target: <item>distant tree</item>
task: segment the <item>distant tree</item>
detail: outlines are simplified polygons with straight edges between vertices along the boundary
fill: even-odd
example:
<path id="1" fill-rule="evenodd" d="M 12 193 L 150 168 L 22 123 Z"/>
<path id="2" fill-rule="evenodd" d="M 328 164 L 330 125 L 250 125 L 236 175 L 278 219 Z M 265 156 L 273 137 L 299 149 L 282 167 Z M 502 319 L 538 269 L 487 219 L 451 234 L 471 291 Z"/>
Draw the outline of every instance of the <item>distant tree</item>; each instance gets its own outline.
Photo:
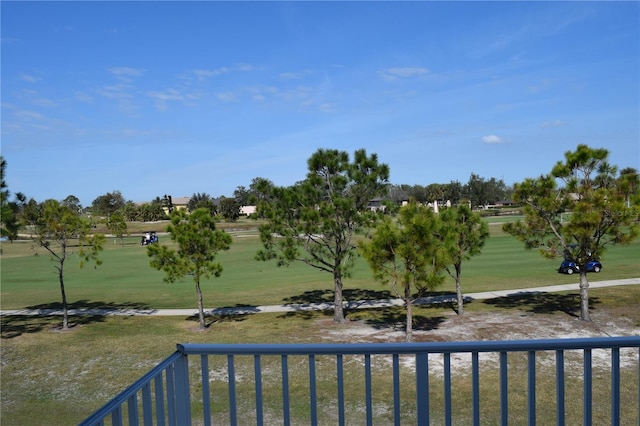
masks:
<path id="1" fill-rule="evenodd" d="M 16 206 L 9 201 L 10 194 L 5 179 L 6 168 L 7 164 L 5 158 L 0 155 L 0 236 L 6 237 L 11 241 L 17 239 L 18 231 L 20 224 L 17 215 Z"/>
<path id="2" fill-rule="evenodd" d="M 163 209 L 166 209 L 166 212 L 170 215 L 173 210 L 174 210 L 174 206 L 172 202 L 172 198 L 171 195 L 169 195 L 165 194 L 162 198 L 162 205 Z"/>
<path id="3" fill-rule="evenodd" d="M 23 204 L 22 209 L 21 217 L 21 221 L 29 232 L 31 237 L 32 237 L 36 227 L 38 221 L 41 215 L 41 205 L 32 198 L 31 197 L 28 201 Z"/>
<path id="4" fill-rule="evenodd" d="M 399 211 L 397 221 L 387 216 L 376 228 L 371 239 L 360 243 L 361 252 L 373 271 L 375 279 L 385 284 L 390 284 L 397 296 L 403 299 L 406 311 L 405 341 L 409 342 L 413 341 L 413 322 L 412 307 L 415 301 L 424 295 L 424 291 L 431 290 L 442 283 L 444 278 L 443 272 L 448 260 L 442 242 L 438 237 L 440 230 L 440 221 L 431 209 L 414 201 L 402 207 Z"/>
<path id="5" fill-rule="evenodd" d="M 216 256 L 219 251 L 229 249 L 232 239 L 228 233 L 216 229 L 214 220 L 206 208 L 195 209 L 190 215 L 183 210 L 175 210 L 170 217 L 171 223 L 167 229 L 173 242 L 177 245 L 177 250 L 166 245 L 154 244 L 147 246 L 147 254 L 151 258 L 150 265 L 155 268 L 166 272 L 165 281 L 172 283 L 186 276 L 191 276 L 195 284 L 198 300 L 199 324 L 201 330 L 205 328 L 203 301 L 201 286 L 202 280 L 212 276 L 219 277 L 223 269 L 221 264 L 215 261 Z"/>
<path id="6" fill-rule="evenodd" d="M 222 197 L 221 196 L 218 208 L 219 210 L 219 214 L 223 217 L 225 221 L 229 222 L 233 222 L 237 221 L 240 216 L 240 212 L 241 206 L 236 199 L 232 198 Z"/>
<path id="7" fill-rule="evenodd" d="M 63 205 L 77 212 L 77 213 L 81 213 L 82 211 L 82 206 L 80 201 L 77 197 L 73 195 L 69 195 L 62 201 L 62 205 Z"/>
<path id="8" fill-rule="evenodd" d="M 271 200 L 274 186 L 273 182 L 265 178 L 259 177 L 253 179 L 249 187 L 249 196 L 248 201 L 249 205 L 254 205 L 257 207 L 256 211 L 255 218 L 264 218 L 264 213 L 261 211 L 260 206 L 266 204 Z"/>
<path id="9" fill-rule="evenodd" d="M 457 314 L 462 316 L 464 307 L 461 286 L 462 261 L 468 260 L 473 256 L 479 254 L 486 240 L 489 236 L 488 225 L 483 221 L 478 213 L 473 213 L 467 205 L 459 205 L 461 206 L 447 208 L 440 211 L 440 217 L 442 224 L 442 228 L 440 234 L 451 263 L 446 268 L 447 273 L 456 281 L 457 305 Z"/>
<path id="10" fill-rule="evenodd" d="M 55 200 L 47 200 L 41 204 L 40 213 L 36 225 L 34 241 L 38 246 L 46 249 L 55 262 L 61 294 L 63 307 L 63 329 L 68 329 L 68 311 L 64 280 L 64 268 L 67 258 L 73 253 L 71 249 L 77 247 L 76 253 L 80 260 L 80 267 L 91 261 L 99 265 L 103 262 L 97 257 L 104 245 L 104 234 L 90 235 L 91 226 L 88 221 L 80 217 L 76 211 Z"/>
<path id="11" fill-rule="evenodd" d="M 447 201 L 451 201 L 452 205 L 457 205 L 463 197 L 464 186 L 458 181 L 452 181 L 449 183 L 443 185 L 443 200 Z"/>
<path id="12" fill-rule="evenodd" d="M 99 196 L 92 202 L 92 208 L 91 208 L 93 215 L 109 216 L 124 206 L 126 202 L 123 196 L 120 191 L 116 190 L 115 191 Z"/>
<path id="13" fill-rule="evenodd" d="M 187 210 L 190 212 L 194 211 L 200 208 L 206 208 L 209 212 L 212 217 L 218 213 L 218 209 L 216 204 L 209 194 L 205 193 L 194 193 L 187 203 Z"/>
<path id="14" fill-rule="evenodd" d="M 504 182 L 500 179 L 492 178 L 488 180 L 476 174 L 472 173 L 465 187 L 464 194 L 471 202 L 473 207 L 480 207 L 496 203 L 496 202 L 505 198 L 507 193 L 507 188 Z"/>
<path id="15" fill-rule="evenodd" d="M 409 199 L 412 199 L 420 203 L 426 203 L 430 201 L 428 191 L 424 186 L 420 185 L 414 185 L 408 190 Z"/>
<path id="16" fill-rule="evenodd" d="M 545 256 L 551 258 L 564 255 L 574 260 L 580 271 L 580 319 L 590 320 L 588 291 L 589 287 L 586 265 L 593 258 L 600 258 L 608 245 L 628 244 L 637 237 L 640 229 L 638 218 L 640 211 L 638 206 L 639 196 L 629 192 L 630 185 L 638 188 L 638 178 L 630 175 L 616 176 L 618 170 L 607 162 L 609 153 L 605 148 L 596 149 L 580 144 L 576 150 L 565 152 L 565 162 L 558 161 L 550 173 L 535 179 L 529 178 L 514 186 L 514 201 L 523 205 L 524 221 L 504 224 L 503 229 L 525 243 L 526 248 L 536 248 Z M 558 181 L 562 182 L 563 186 L 558 187 Z"/>
<path id="17" fill-rule="evenodd" d="M 618 178 L 620 190 L 624 193 L 626 206 L 629 207 L 634 204 L 636 205 L 640 205 L 640 200 L 637 199 L 640 195 L 640 177 L 637 169 L 628 167 L 621 170 Z"/>
<path id="18" fill-rule="evenodd" d="M 428 185 L 425 189 L 427 196 L 427 202 L 432 202 L 436 201 L 440 202 L 444 197 L 444 185 L 436 183 L 433 183 Z"/>
<path id="19" fill-rule="evenodd" d="M 124 214 L 122 211 L 117 211 L 110 216 L 107 220 L 107 227 L 111 233 L 115 237 L 120 240 L 121 245 L 124 244 L 124 236 L 127 232 L 127 228 L 128 229 Z"/>
<path id="20" fill-rule="evenodd" d="M 234 190 L 233 197 L 237 203 L 241 206 L 246 206 L 250 204 L 249 201 L 250 194 L 248 190 L 243 186 L 239 186 Z"/>
<path id="21" fill-rule="evenodd" d="M 127 201 L 121 210 L 120 210 L 124 216 L 125 220 L 131 222 L 139 220 L 139 214 L 140 214 L 138 206 L 132 201 Z"/>
<path id="22" fill-rule="evenodd" d="M 308 173 L 305 181 L 290 187 L 273 187 L 268 200 L 261 203 L 260 211 L 264 213 L 267 223 L 260 226 L 260 235 L 263 247 L 256 256 L 261 260 L 277 259 L 279 265 L 286 265 L 293 261 L 299 261 L 332 275 L 334 286 L 334 322 L 344 322 L 342 287 L 342 279 L 350 274 L 358 250 L 352 240 L 357 230 L 372 224 L 376 216 L 367 209 L 370 200 L 386 193 L 389 171 L 387 164 L 379 164 L 376 153 L 368 157 L 364 149 L 355 151 L 353 163 L 349 158 L 349 154 L 343 151 L 319 149 L 308 159 Z"/>

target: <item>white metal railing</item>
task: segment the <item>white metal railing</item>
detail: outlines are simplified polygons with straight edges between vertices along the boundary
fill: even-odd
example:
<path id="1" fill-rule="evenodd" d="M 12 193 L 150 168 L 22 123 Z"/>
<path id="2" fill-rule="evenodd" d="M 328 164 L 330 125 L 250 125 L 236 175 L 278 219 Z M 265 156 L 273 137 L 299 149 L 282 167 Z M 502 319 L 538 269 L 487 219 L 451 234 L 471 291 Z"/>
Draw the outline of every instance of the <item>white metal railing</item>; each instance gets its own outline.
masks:
<path id="1" fill-rule="evenodd" d="M 610 425 L 640 424 L 640 336 L 627 337 L 467 342 L 340 344 L 178 344 L 177 351 L 81 423 L 81 425 L 190 425 L 193 417 L 198 424 L 292 424 L 292 405 L 305 407 L 304 423 L 319 424 L 321 414 L 331 419 L 331 424 L 349 425 L 348 415 L 352 406 L 346 387 L 355 381 L 363 381 L 362 412 L 357 423 L 373 424 L 382 422 L 376 416 L 379 401 L 374 401 L 374 390 L 378 390 L 378 379 L 381 374 L 392 389 L 389 404 L 391 416 L 383 423 L 427 425 L 434 421 L 450 425 L 460 407 L 453 402 L 453 359 L 463 354 L 470 357 L 470 416 L 464 423 L 478 425 L 491 419 L 482 419 L 481 398 L 480 356 L 494 355 L 496 363 L 483 363 L 482 373 L 493 368 L 498 376 L 496 389 L 482 389 L 495 394 L 499 403 L 500 424 L 509 424 L 510 409 L 527 412 L 522 417 L 530 425 L 536 425 L 540 373 L 537 369 L 543 355 L 553 363 L 555 389 L 544 389 L 544 393 L 555 393 L 555 423 L 565 425 L 567 376 L 582 382 L 582 419 L 571 421 L 583 424 L 595 424 L 593 416 L 593 394 L 594 372 L 602 377 L 603 354 L 607 372 Z M 509 402 L 509 371 L 514 353 L 525 354 L 522 368 L 526 376 L 526 409 Z M 636 418 L 621 418 L 621 371 L 631 378 L 632 395 L 624 394 L 626 407 L 632 401 Z M 325 395 L 319 396 L 318 385 L 328 375 L 334 389 L 331 401 Z M 265 412 L 265 396 L 273 405 L 274 393 L 278 394 L 277 422 L 272 412 Z M 437 395 L 442 399 L 437 419 L 432 414 L 435 382 L 438 386 Z M 226 389 L 217 388 L 214 393 L 210 386 L 214 373 L 226 383 Z M 410 388 L 414 403 L 407 405 L 405 388 Z M 374 356 L 388 360 L 387 364 L 371 363 Z M 304 382 L 304 401 L 300 400 L 300 381 Z M 594 353 L 597 349 L 599 365 L 594 368 Z M 567 357 L 571 358 L 571 371 L 566 371 Z M 299 365 L 304 365 L 304 379 L 300 378 Z M 438 377 L 434 379 L 434 367 L 437 363 Z M 406 381 L 407 370 L 414 377 Z M 574 370 L 578 357 L 579 374 Z M 224 394 L 222 405 L 218 394 Z M 352 359 L 358 360 L 354 369 Z"/>

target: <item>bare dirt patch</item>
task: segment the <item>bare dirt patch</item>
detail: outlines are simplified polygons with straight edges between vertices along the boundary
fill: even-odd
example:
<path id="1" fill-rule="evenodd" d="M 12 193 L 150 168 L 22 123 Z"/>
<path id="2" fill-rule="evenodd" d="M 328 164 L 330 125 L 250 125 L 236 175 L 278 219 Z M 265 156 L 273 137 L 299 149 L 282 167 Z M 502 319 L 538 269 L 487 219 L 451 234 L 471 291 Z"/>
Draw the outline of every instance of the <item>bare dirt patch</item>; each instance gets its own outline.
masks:
<path id="1" fill-rule="evenodd" d="M 583 321 L 570 315 L 558 314 L 538 314 L 516 311 L 502 313 L 490 312 L 472 312 L 459 316 L 454 313 L 446 314 L 436 327 L 427 330 L 413 329 L 414 342 L 443 342 L 466 341 L 554 339 L 624 336 L 640 336 L 640 320 L 637 312 L 632 313 L 619 309 L 599 310 L 592 314 L 592 321 Z M 385 327 L 369 324 L 365 321 L 353 321 L 340 324 L 334 323 L 330 320 L 320 320 L 319 325 L 322 330 L 321 336 L 325 341 L 333 343 L 358 343 L 403 342 L 405 337 L 403 324 L 396 324 Z M 471 354 L 464 353 L 451 355 L 451 361 L 454 371 L 467 371 L 471 364 Z M 593 350 L 593 367 L 610 365 L 610 351 Z M 621 350 L 621 365 L 634 365 L 637 361 L 637 350 Z M 480 354 L 480 362 L 497 364 L 499 355 L 495 353 Z M 434 356 L 431 365 L 436 372 L 443 373 L 443 357 Z M 582 358 L 575 353 L 567 357 L 567 363 L 580 363 Z M 540 362 L 551 365 L 554 361 L 551 355 L 539 356 Z M 404 366 L 412 368 L 414 362 L 412 356 L 402 361 Z"/>

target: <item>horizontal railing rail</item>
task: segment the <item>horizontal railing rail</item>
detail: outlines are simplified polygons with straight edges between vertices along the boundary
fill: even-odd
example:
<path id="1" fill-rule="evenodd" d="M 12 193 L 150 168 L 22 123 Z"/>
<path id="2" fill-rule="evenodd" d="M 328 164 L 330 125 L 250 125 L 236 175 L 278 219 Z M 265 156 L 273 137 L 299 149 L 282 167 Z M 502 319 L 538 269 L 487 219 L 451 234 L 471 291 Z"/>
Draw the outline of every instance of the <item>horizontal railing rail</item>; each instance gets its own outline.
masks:
<path id="1" fill-rule="evenodd" d="M 621 337 L 502 341 L 332 344 L 178 344 L 176 352 L 84 421 L 81 425 L 103 425 L 110 417 L 112 425 L 190 425 L 194 416 L 200 424 L 238 424 L 241 416 L 243 424 L 288 424 L 302 422 L 315 425 L 331 419 L 331 424 L 351 424 L 347 417 L 355 411 L 363 411 L 365 424 L 383 423 L 428 425 L 432 422 L 452 424 L 456 413 L 466 411 L 454 402 L 454 389 L 469 393 L 470 406 L 467 424 L 480 425 L 482 418 L 481 402 L 488 394 L 497 401 L 499 422 L 505 426 L 514 418 L 510 408 L 517 404 L 526 405 L 521 422 L 535 425 L 539 415 L 537 398 L 553 393 L 555 423 L 562 426 L 567 420 L 567 380 L 571 380 L 571 392 L 577 381 L 582 387 L 581 424 L 595 424 L 593 404 L 603 405 L 600 389 L 594 400 L 594 381 L 603 382 L 603 361 L 608 372 L 606 383 L 610 425 L 640 424 L 640 336 Z M 480 358 L 486 354 L 495 354 L 495 365 L 483 359 L 483 373 L 494 369 L 496 389 L 487 389 L 481 379 Z M 527 388 L 517 397 L 510 395 L 514 374 L 522 376 Z M 635 419 L 621 418 L 621 397 L 635 405 Z M 460 389 L 453 384 L 457 379 L 454 370 L 463 370 L 469 379 Z M 387 402 L 375 400 L 374 393 L 387 386 L 391 389 Z M 543 380 L 550 374 L 541 362 L 543 358 L 551 362 L 553 386 Z M 460 368 L 454 359 L 463 355 L 470 356 L 469 368 Z M 626 386 L 634 395 L 620 394 L 623 372 Z M 378 412 L 384 413 L 389 404 L 389 418 L 377 419 Z M 218 386 L 213 391 L 210 383 L 225 382 L 224 390 Z M 438 357 L 438 377 L 434 376 L 435 355 Z M 513 360 L 516 353 L 523 353 L 524 360 Z M 354 388 L 363 393 L 362 398 L 352 395 Z M 594 366 L 594 351 L 598 351 L 598 365 Z M 540 392 L 540 386 L 552 386 L 551 390 Z M 331 382 L 328 391 L 320 383 Z M 190 368 L 189 359 L 195 364 L 200 368 Z M 407 383 L 407 370 L 413 378 Z M 576 357 L 580 366 L 576 372 Z M 407 404 L 407 394 L 413 402 Z"/>

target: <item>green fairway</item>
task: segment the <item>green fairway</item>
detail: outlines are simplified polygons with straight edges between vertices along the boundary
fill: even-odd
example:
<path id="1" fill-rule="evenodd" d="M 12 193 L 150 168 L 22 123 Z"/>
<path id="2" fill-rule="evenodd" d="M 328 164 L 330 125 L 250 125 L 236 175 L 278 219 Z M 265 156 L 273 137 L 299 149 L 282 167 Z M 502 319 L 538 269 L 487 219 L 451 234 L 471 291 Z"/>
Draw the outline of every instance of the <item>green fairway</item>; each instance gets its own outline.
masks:
<path id="1" fill-rule="evenodd" d="M 117 317 L 83 316 L 71 318 L 72 331 L 58 332 L 60 317 L 2 316 L 2 425 L 61 425 L 77 423 L 173 351 L 176 343 L 306 343 L 331 342 L 326 333 L 335 331 L 330 312 L 307 312 L 299 314 L 265 314 L 210 318 L 211 326 L 203 333 L 191 317 Z M 163 274 L 150 267 L 145 248 L 139 245 L 139 238 L 130 237 L 123 246 L 109 240 L 102 255 L 103 266 L 77 269 L 77 257 L 72 256 L 67 263 L 65 277 L 68 298 L 74 307 L 149 308 L 196 308 L 196 296 L 193 283 L 189 281 L 172 284 L 163 283 Z M 203 283 L 205 306 L 210 307 L 332 301 L 332 276 L 301 264 L 279 269 L 274 263 L 256 262 L 253 257 L 260 245 L 256 235 L 244 231 L 236 234 L 231 250 L 220 254 L 219 259 L 225 268 L 222 276 Z M 518 241 L 502 232 L 498 223 L 490 226 L 492 234 L 481 255 L 463 264 L 463 291 L 470 292 L 577 282 L 578 277 L 557 274 L 558 260 L 546 260 L 534 251 L 526 251 Z M 30 242 L 2 243 L 1 284 L 1 309 L 60 306 L 60 296 L 54 264 L 41 249 L 36 256 Z M 531 315 L 532 310 L 561 320 L 576 307 L 574 296 L 559 294 L 550 300 L 531 300 L 530 304 L 474 302 L 468 304 L 466 316 L 511 312 L 520 317 Z M 590 292 L 596 312 L 611 310 L 615 318 L 631 320 L 636 327 L 640 325 L 637 315 L 640 286 L 631 286 L 621 292 L 620 288 L 594 289 Z M 600 274 L 590 274 L 591 280 L 605 280 L 640 276 L 640 242 L 630 246 L 610 248 L 603 260 L 604 268 Z M 391 289 L 375 282 L 365 262 L 360 258 L 351 278 L 345 279 L 345 299 L 388 297 Z M 348 312 L 348 319 L 379 329 L 393 330 L 394 324 L 404 319 L 401 307 Z M 454 315 L 449 306 L 418 307 L 413 311 L 417 327 L 447 328 L 443 322 Z M 439 291 L 454 292 L 454 281 L 450 277 Z M 303 403 L 292 415 L 305 419 L 308 414 Z M 319 385 L 318 392 L 332 392 L 330 380 Z M 497 386 L 496 379 L 488 377 L 488 386 Z M 485 415 L 491 419 L 495 414 L 489 410 Z M 491 329 L 480 331 L 490 337 Z M 579 412 L 579 405 L 567 408 Z"/>
<path id="2" fill-rule="evenodd" d="M 71 256 L 65 265 L 65 285 L 69 302 L 75 307 L 91 306 L 95 307 L 192 308 L 197 305 L 194 284 L 189 279 L 171 284 L 163 282 L 164 274 L 150 267 L 145 247 L 140 246 L 136 237 L 130 237 L 123 246 L 109 240 L 101 257 L 103 264 L 97 267 L 89 265 L 79 270 L 77 257 Z M 316 302 L 332 300 L 332 275 L 299 263 L 279 268 L 272 262 L 261 262 L 253 259 L 260 245 L 257 235 L 243 233 L 236 235 L 230 250 L 219 254 L 218 258 L 224 269 L 221 277 L 208 279 L 203 282 L 204 303 L 207 308 L 247 305 L 251 306 L 301 302 Z M 520 242 L 502 232 L 498 223 L 490 226 L 492 234 L 481 254 L 462 264 L 463 293 L 561 284 L 577 282 L 578 277 L 556 273 L 560 260 L 545 259 L 535 251 L 525 250 Z M 44 250 L 34 251 L 30 242 L 2 243 L 1 271 L 1 309 L 19 309 L 29 307 L 53 307 L 60 305 L 60 293 L 54 264 Z M 604 268 L 601 273 L 588 275 L 591 280 L 608 280 L 640 276 L 640 241 L 629 246 L 609 248 L 603 259 Z M 392 296 L 391 289 L 375 282 L 365 260 L 358 259 L 352 277 L 344 279 L 345 295 L 347 300 L 355 298 L 376 298 Z M 449 277 L 438 291 L 455 292 L 454 280 Z"/>

